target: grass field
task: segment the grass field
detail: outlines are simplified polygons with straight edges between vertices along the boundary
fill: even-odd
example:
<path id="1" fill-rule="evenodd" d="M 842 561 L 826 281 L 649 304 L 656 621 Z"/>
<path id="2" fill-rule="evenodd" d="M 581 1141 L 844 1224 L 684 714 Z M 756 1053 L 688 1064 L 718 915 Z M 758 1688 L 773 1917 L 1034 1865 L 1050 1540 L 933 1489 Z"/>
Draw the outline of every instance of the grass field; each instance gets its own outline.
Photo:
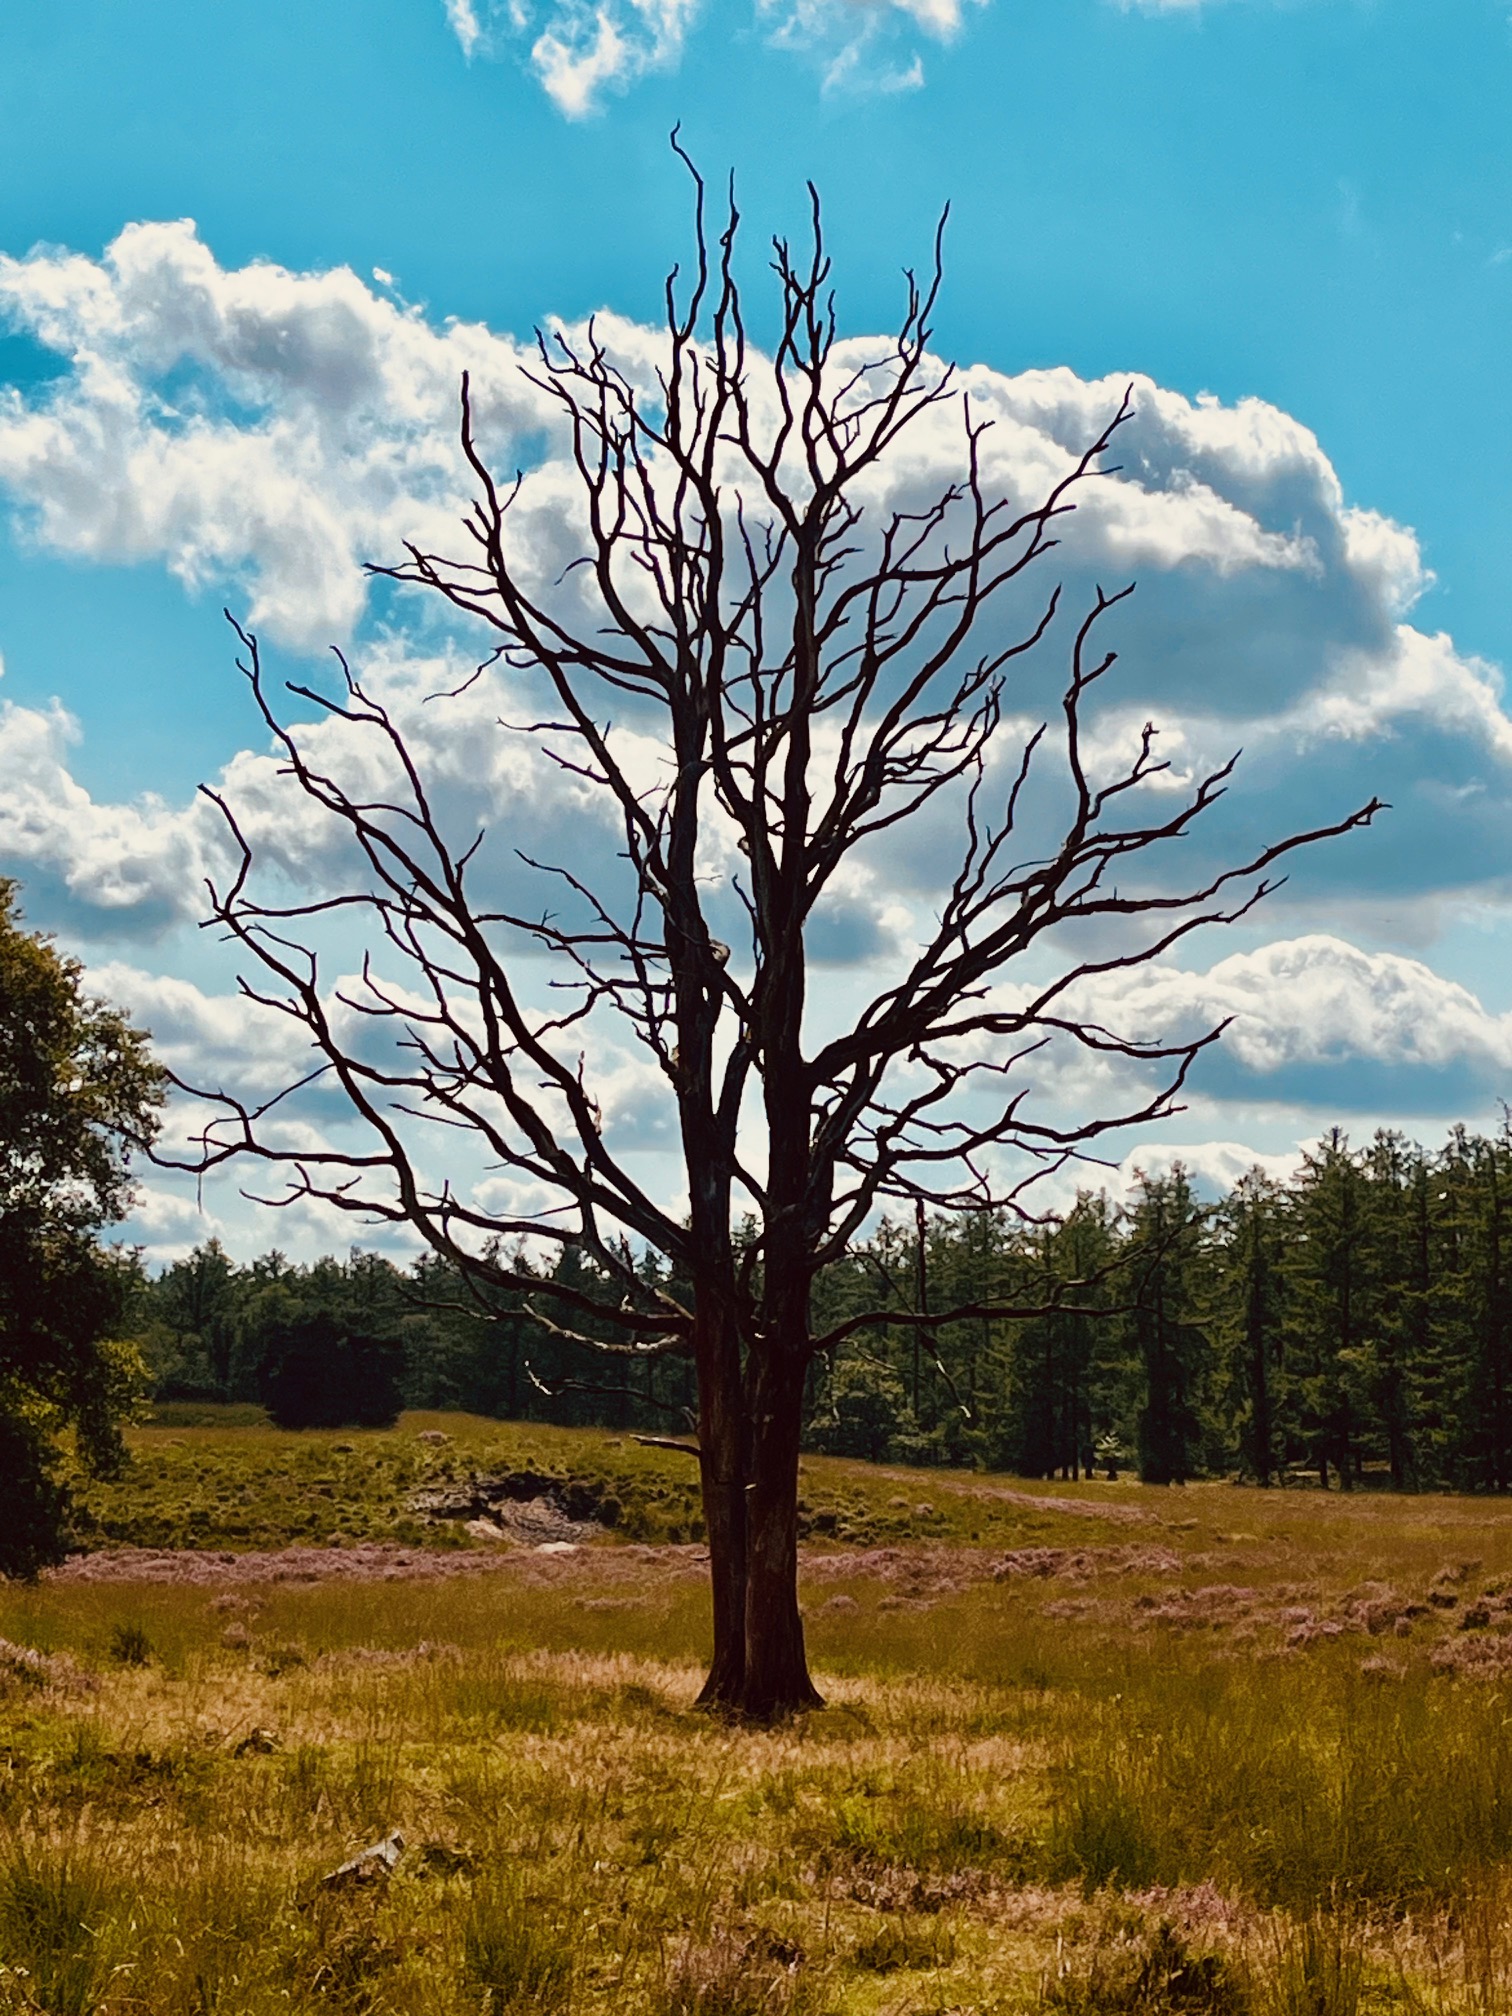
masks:
<path id="1" fill-rule="evenodd" d="M 412 1415 L 390 1434 L 285 1436 L 261 1426 L 170 1424 L 137 1432 L 132 1474 L 90 1502 L 101 1551 L 31 1588 L 0 1586 L 0 2010 L 87 2012 L 614 2012 L 614 2016 L 918 2016 L 1040 2009 L 1076 2016 L 1353 2016 L 1371 2010 L 1512 2012 L 1512 1508 L 1489 1501 L 1036 1483 L 809 1462 L 804 1607 L 826 1709 L 774 1732 L 734 1732 L 693 1711 L 707 1622 L 691 1462 L 611 1436 Z M 475 1540 L 457 1521 L 430 1523 L 411 1501 L 484 1469 L 590 1482 L 616 1522 L 548 1548 Z M 393 1876 L 322 1889 L 321 1875 L 395 1830 L 405 1842 Z"/>

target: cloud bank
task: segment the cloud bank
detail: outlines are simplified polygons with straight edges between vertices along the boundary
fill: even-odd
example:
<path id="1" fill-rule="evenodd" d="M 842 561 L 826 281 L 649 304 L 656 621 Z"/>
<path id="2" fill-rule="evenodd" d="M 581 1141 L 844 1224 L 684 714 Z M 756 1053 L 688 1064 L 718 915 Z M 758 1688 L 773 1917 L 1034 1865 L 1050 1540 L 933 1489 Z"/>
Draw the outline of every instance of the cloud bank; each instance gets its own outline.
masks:
<path id="1" fill-rule="evenodd" d="M 397 557 L 408 538 L 454 550 L 468 489 L 455 441 L 458 382 L 467 369 L 485 447 L 506 466 L 522 450 L 534 457 L 513 523 L 522 563 L 550 584 L 580 549 L 573 477 L 555 444 L 553 407 L 528 375 L 533 355 L 508 335 L 427 317 L 347 270 L 300 274 L 262 263 L 222 269 L 188 223 L 129 226 L 98 261 L 54 250 L 0 261 L 0 314 L 64 367 L 31 390 L 0 393 L 0 483 L 31 540 L 83 560 L 155 559 L 188 585 L 230 595 L 271 638 L 299 651 L 358 638 L 359 661 L 415 734 L 464 826 L 526 813 L 539 832 L 581 816 L 493 726 L 510 693 L 490 681 L 454 705 L 426 701 L 467 665 L 454 646 L 401 627 L 422 620 L 414 606 L 388 607 L 389 634 L 373 633 L 363 559 Z M 1512 777 L 1512 735 L 1497 671 L 1411 621 L 1427 577 L 1411 531 L 1347 500 L 1324 450 L 1305 425 L 1256 399 L 1227 406 L 1138 379 L 1115 473 L 1087 485 L 1059 549 L 1000 618 L 1005 630 L 1031 619 L 1055 577 L 1072 621 L 1100 584 L 1139 580 L 1110 637 L 1122 660 L 1088 729 L 1093 761 L 1114 764 L 1149 717 L 1160 723 L 1174 789 L 1244 745 L 1247 757 L 1211 829 L 1213 844 L 1235 853 L 1379 794 L 1398 809 L 1375 835 L 1299 867 L 1297 889 L 1315 902 L 1407 898 L 1426 943 L 1435 904 L 1469 890 L 1499 900 L 1512 875 L 1512 838 L 1499 811 Z M 7 856 L 119 930 L 152 931 L 187 911 L 217 856 L 213 821 L 203 806 L 93 802 L 70 775 L 68 750 L 81 728 L 63 709 L 0 712 L 0 838 Z M 1064 369 L 1009 374 L 975 365 L 959 378 L 986 433 L 982 473 L 989 490 L 1025 504 L 1062 478 L 1123 396 L 1123 377 L 1087 381 Z M 961 449 L 959 408 L 939 406 L 877 474 L 866 502 L 875 512 L 918 507 L 957 473 Z M 247 750 L 224 773 L 292 876 L 319 878 L 325 844 L 280 805 L 268 758 Z M 960 841 L 955 810 L 941 805 L 876 865 L 889 896 L 928 904 Z M 1026 727 L 1056 710 L 1068 636 L 1063 625 L 1006 698 Z M 606 314 L 598 329 L 628 374 L 644 383 L 656 370 L 660 334 Z M 867 361 L 875 346 L 857 339 L 838 348 L 837 373 Z M 847 926 L 858 956 L 878 939 Z"/>
<path id="2" fill-rule="evenodd" d="M 1348 1121 L 1395 1093 L 1397 1112 L 1442 1112 L 1442 1103 L 1421 1097 L 1423 1085 L 1488 1106 L 1512 1072 L 1512 1013 L 1493 1013 L 1469 990 L 1442 978 L 1424 964 L 1388 954 L 1369 955 L 1338 939 L 1317 934 L 1226 957 L 1200 971 L 1156 965 L 1126 979 L 1117 990 L 1081 989 L 1076 1012 L 1154 1039 L 1192 1037 L 1228 1018 L 1223 1084 L 1197 1090 L 1197 1114 L 1222 1119 L 1222 1095 L 1279 1109 L 1293 1133 L 1306 1132 L 1306 1109 L 1324 1095 L 1323 1122 Z M 156 1051 L 185 1081 L 210 1090 L 229 1084 L 248 1100 L 273 1094 L 308 1070 L 312 1056 L 296 1028 L 239 997 L 114 960 L 92 969 L 91 980 L 153 1032 Z M 666 1084 L 649 1061 L 589 1028 L 584 1037 L 584 1078 L 604 1112 L 607 1137 L 616 1154 L 664 1158 L 669 1182 L 675 1182 L 675 1118 Z M 1179 1161 L 1214 1194 L 1257 1165 L 1284 1179 L 1299 1161 L 1297 1149 L 1264 1152 L 1220 1133 L 1218 1138 L 1143 1141 L 1105 1179 L 1117 1195 L 1141 1172 L 1157 1175 Z M 185 1194 L 156 1178 L 132 1232 L 169 1258 L 206 1231 L 185 1235 Z M 1023 1074 L 1056 1103 L 1089 1110 L 1113 1091 L 1107 1076 L 1080 1058 L 1059 1073 L 1031 1063 Z M 340 1100 L 315 1090 L 283 1123 L 288 1140 L 340 1137 L 346 1120 Z M 333 975 L 327 990 L 332 1020 L 359 1053 L 371 1047 L 370 1033 L 343 1000 L 362 999 L 360 975 Z M 485 1202 L 499 1187 L 465 1145 L 451 1145 L 448 1175 Z M 1053 1180 L 1040 1203 L 1064 1205 L 1096 1175 L 1080 1166 Z M 339 1244 L 351 1236 L 351 1227 L 333 1213 L 312 1229 Z M 192 1110 L 179 1102 L 171 1138 L 186 1143 L 193 1132 Z M 513 1192 L 494 1201 L 527 1209 Z"/>
<path id="3" fill-rule="evenodd" d="M 1347 498 L 1320 442 L 1300 421 L 1255 399 L 1227 406 L 1134 378 L 1135 418 L 1120 440 L 1119 471 L 1090 485 L 1034 595 L 1003 611 L 1004 629 L 1021 624 L 1058 577 L 1068 614 L 1005 703 L 1025 731 L 1054 711 L 1072 623 L 1099 583 L 1140 582 L 1109 637 L 1122 658 L 1087 729 L 1091 764 L 1111 768 L 1150 717 L 1161 722 L 1172 790 L 1244 746 L 1234 785 L 1181 872 L 1382 796 L 1396 809 L 1376 830 L 1302 861 L 1273 923 L 1281 942 L 1219 957 L 1195 946 L 1190 971 L 1163 963 L 1123 983 L 1107 1017 L 1141 1038 L 1181 1035 L 1231 1016 L 1231 1034 L 1198 1086 L 1225 1142 L 1224 1103 L 1337 1113 L 1484 1110 L 1512 1077 L 1510 1021 L 1418 957 L 1460 902 L 1504 912 L 1512 892 L 1512 732 L 1498 671 L 1414 619 L 1428 579 L 1413 533 Z M 477 654 L 402 598 L 375 611 L 361 561 L 395 557 L 407 537 L 453 551 L 468 488 L 455 445 L 458 380 L 468 370 L 488 452 L 529 463 L 516 530 L 523 562 L 549 584 L 579 550 L 573 481 L 524 345 L 481 326 L 437 320 L 350 272 L 221 267 L 188 222 L 131 225 L 98 260 L 51 249 L 0 261 L 0 319 L 51 355 L 57 370 L 0 396 L 0 487 L 30 541 L 85 561 L 153 560 L 191 589 L 230 595 L 271 638 L 300 653 L 342 640 L 413 743 L 449 831 L 490 834 L 477 871 L 511 908 L 541 900 L 518 850 L 561 861 L 616 845 L 596 796 L 499 725 L 530 696 L 496 669 L 448 701 Z M 160 943 L 164 962 L 230 861 L 220 816 L 204 800 L 89 793 L 71 767 L 87 724 L 65 708 L 0 704 L 0 870 L 23 877 L 29 915 L 85 948 Z M 837 891 L 815 942 L 847 999 L 925 928 L 960 850 L 959 814 L 943 802 L 877 847 Z M 1127 380 L 969 367 L 960 380 L 987 432 L 982 473 L 989 490 L 1027 504 L 1061 478 L 1119 403 Z M 319 894 L 350 877 L 343 837 L 292 790 L 267 748 L 231 750 L 217 781 L 283 886 Z M 183 1054 L 185 1074 L 260 1055 L 254 1039 L 187 979 L 120 965 L 107 976 Z M 960 410 L 940 407 L 876 476 L 866 503 L 877 512 L 917 507 L 959 470 Z M 393 784 L 371 740 L 330 719 L 309 729 L 320 762 L 381 792 Z M 599 332 L 637 383 L 655 372 L 660 334 L 607 314 Z M 637 773 L 654 782 L 665 759 L 653 725 L 629 708 L 615 729 Z M 705 871 L 727 883 L 734 856 L 713 831 Z M 874 344 L 841 345 L 837 372 L 867 361 Z M 614 1097 L 646 1107 L 633 1074 Z M 1004 777 L 1020 743 L 1005 736 Z"/>
<path id="4" fill-rule="evenodd" d="M 300 275 L 261 261 L 230 272 L 220 267 L 188 221 L 129 225 L 98 261 L 50 251 L 0 259 L 0 320 L 67 364 L 63 376 L 30 401 L 14 388 L 0 393 L 0 476 L 38 544 L 83 560 L 161 562 L 189 588 L 233 586 L 246 597 L 251 621 L 294 646 L 317 646 L 349 634 L 365 603 L 363 561 L 396 556 L 404 538 L 451 530 L 461 486 L 456 424 L 462 371 L 472 373 L 481 424 L 498 443 L 545 426 L 551 415 L 521 373 L 518 346 L 473 324 L 430 325 L 419 312 L 343 269 Z"/>

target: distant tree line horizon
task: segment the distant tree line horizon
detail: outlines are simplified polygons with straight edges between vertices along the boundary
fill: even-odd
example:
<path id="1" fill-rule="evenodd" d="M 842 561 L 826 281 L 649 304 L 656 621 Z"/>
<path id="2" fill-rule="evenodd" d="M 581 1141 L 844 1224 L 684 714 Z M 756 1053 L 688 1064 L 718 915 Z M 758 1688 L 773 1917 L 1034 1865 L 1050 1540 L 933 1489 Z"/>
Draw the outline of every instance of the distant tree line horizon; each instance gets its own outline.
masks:
<path id="1" fill-rule="evenodd" d="M 883 1298 L 912 1311 L 1005 1301 L 1041 1313 L 857 1333 L 811 1374 L 803 1442 L 813 1451 L 922 1466 L 947 1465 L 1071 1479 L 1132 1471 L 1157 1484 L 1216 1477 L 1339 1488 L 1512 1490 L 1512 1123 L 1488 1136 L 1457 1125 L 1437 1152 L 1385 1130 L 1361 1149 L 1333 1128 L 1284 1183 L 1254 1169 L 1215 1203 L 1201 1203 L 1184 1168 L 1138 1177 L 1124 1203 L 1089 1190 L 1053 1222 L 965 1212 L 883 1224 L 816 1284 L 817 1318 L 827 1327 Z M 297 1266 L 276 1250 L 238 1266 L 213 1239 L 136 1286 L 130 1323 L 159 1399 L 260 1401 L 286 1425 L 381 1424 L 409 1407 L 684 1437 L 697 1417 L 692 1365 L 679 1357 L 603 1358 L 542 1323 L 523 1291 L 497 1292 L 486 1306 L 435 1256 L 402 1267 L 368 1250 Z M 569 1249 L 557 1269 L 587 1269 Z"/>

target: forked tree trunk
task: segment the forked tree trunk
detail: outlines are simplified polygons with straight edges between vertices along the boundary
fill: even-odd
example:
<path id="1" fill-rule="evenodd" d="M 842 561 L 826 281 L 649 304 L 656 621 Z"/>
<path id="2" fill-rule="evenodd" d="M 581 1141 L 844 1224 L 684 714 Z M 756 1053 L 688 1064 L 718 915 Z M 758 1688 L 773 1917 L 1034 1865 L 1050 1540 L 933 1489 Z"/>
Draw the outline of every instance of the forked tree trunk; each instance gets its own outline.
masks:
<path id="1" fill-rule="evenodd" d="M 698 1705 L 738 1713 L 745 1673 L 747 1553 L 747 1458 L 739 1346 L 731 1325 L 720 1325 L 716 1319 L 712 1334 L 698 1340 L 699 1445 L 704 1522 L 709 1549 L 714 1643 L 709 1672 Z"/>
<path id="2" fill-rule="evenodd" d="M 745 1668 L 738 1706 L 741 1716 L 759 1722 L 824 1704 L 808 1673 L 797 1587 L 797 1517 L 799 1452 L 806 1367 L 805 1354 L 768 1345 L 757 1364 L 751 1385 L 750 1478 L 746 1494 L 746 1537 Z"/>
<path id="3" fill-rule="evenodd" d="M 702 1495 L 709 1548 L 714 1637 L 711 1665 L 698 1704 L 743 1720 L 765 1723 L 824 1702 L 809 1678 L 797 1588 L 797 1497 L 804 1375 L 789 1362 L 780 1372 L 758 1368 L 750 1388 L 751 1424 L 745 1421 L 738 1379 L 732 1396 L 727 1365 L 700 1385 L 700 1439 Z"/>

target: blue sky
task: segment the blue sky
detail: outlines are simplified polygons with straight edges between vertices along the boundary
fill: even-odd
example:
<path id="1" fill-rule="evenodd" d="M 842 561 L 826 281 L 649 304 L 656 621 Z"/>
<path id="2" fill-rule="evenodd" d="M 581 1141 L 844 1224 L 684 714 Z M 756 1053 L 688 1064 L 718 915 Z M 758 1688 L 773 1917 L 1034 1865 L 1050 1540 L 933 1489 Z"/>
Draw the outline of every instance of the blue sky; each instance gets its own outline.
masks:
<path id="1" fill-rule="evenodd" d="M 222 972 L 173 886 L 200 860 L 189 807 L 194 784 L 261 750 L 217 612 L 258 606 L 281 668 L 307 671 L 324 639 L 423 657 L 445 646 L 412 615 L 299 575 L 313 526 L 360 559 L 445 501 L 443 406 L 404 429 L 398 494 L 374 488 L 387 421 L 344 376 L 339 345 L 387 344 L 379 405 L 412 368 L 439 386 L 463 355 L 451 320 L 522 338 L 539 318 L 607 308 L 635 323 L 655 319 L 664 267 L 686 247 L 687 191 L 665 145 L 674 121 L 709 174 L 737 173 L 756 291 L 766 234 L 802 228 L 804 179 L 823 191 L 847 329 L 887 326 L 902 264 L 923 259 L 939 207 L 952 204 L 938 350 L 1001 379 L 1064 366 L 1085 386 L 1130 374 L 1150 383 L 1145 489 L 1165 528 L 1108 538 L 1135 559 L 1146 607 L 1128 636 L 1141 690 L 1195 751 L 1232 726 L 1252 754 L 1242 820 L 1311 821 L 1376 788 L 1398 807 L 1377 838 L 1308 871 L 1260 925 L 1200 948 L 1148 1009 L 1153 1027 L 1219 1002 L 1249 1019 L 1192 1111 L 1163 1133 L 1221 1174 L 1242 1151 L 1283 1157 L 1320 1125 L 1398 1121 L 1431 1138 L 1453 1117 L 1485 1122 L 1512 1081 L 1512 737 L 1498 689 L 1512 654 L 1512 26 L 1503 0 L 1215 0 L 1124 6 L 1113 0 L 610 0 L 597 12 L 568 0 L 262 0 L 259 6 L 89 0 L 60 9 L 0 0 L 0 251 L 11 259 L 0 297 L 0 697 L 0 870 L 21 876 L 31 917 L 54 928 L 191 1063 L 246 1040 L 226 1019 Z M 162 1255 L 217 1227 L 243 1248 L 275 1235 L 226 1188 L 198 1219 L 185 1194 L 158 1188 L 136 1230 Z M 258 342 L 327 344 L 311 369 L 182 331 L 190 297 L 258 323 Z M 1306 564 L 1234 545 L 1234 513 L 1275 541 L 1302 527 L 1317 549 Z M 1225 506 L 1228 530 L 1196 532 L 1171 500 L 1195 480 Z M 104 256 L 129 228 L 186 219 L 198 237 L 136 234 L 113 263 Z M 1249 411 L 1275 409 L 1259 432 L 1188 417 Z M 313 1220 L 280 1239 L 318 1247 L 333 1229 Z M 192 484 L 181 466 L 193 430 L 209 430 Z M 334 327 L 329 274 L 355 275 Z"/>

